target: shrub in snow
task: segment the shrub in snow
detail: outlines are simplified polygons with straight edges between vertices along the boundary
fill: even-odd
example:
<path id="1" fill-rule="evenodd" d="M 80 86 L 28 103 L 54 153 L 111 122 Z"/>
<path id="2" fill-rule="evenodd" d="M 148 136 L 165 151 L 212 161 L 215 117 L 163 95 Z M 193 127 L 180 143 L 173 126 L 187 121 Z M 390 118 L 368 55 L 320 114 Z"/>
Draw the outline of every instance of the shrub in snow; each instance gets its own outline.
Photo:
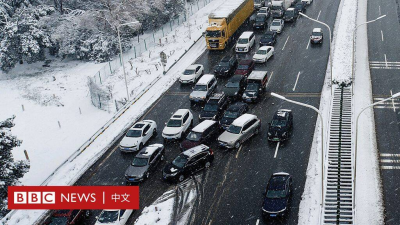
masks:
<path id="1" fill-rule="evenodd" d="M 15 117 L 13 117 L 1 122 L 0 123 L 0 217 L 3 217 L 8 211 L 6 207 L 7 205 L 7 187 L 19 184 L 19 180 L 29 169 L 29 163 L 26 161 L 14 161 L 11 151 L 14 148 L 20 145 L 21 141 L 11 134 L 11 129 L 14 125 L 13 121 Z"/>

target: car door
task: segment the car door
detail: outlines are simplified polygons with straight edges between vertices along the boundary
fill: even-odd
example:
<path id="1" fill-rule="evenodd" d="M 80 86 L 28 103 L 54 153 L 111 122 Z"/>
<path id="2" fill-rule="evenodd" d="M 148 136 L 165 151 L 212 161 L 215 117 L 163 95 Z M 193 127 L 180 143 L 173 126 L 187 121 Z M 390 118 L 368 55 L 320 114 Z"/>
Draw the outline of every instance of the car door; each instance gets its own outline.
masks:
<path id="1" fill-rule="evenodd" d="M 273 48 L 267 48 L 267 61 L 272 55 L 272 51 L 273 53 L 272 49 Z"/>
<path id="2" fill-rule="evenodd" d="M 143 130 L 143 135 L 142 133 L 143 137 L 143 144 L 146 144 L 147 142 L 150 138 L 151 137 L 150 133 L 149 129 L 150 131 L 150 126 L 148 123 L 148 126 L 147 124 Z"/>
<path id="3" fill-rule="evenodd" d="M 198 163 L 193 156 L 191 159 L 190 158 L 187 164 L 186 163 L 185 171 L 186 175 L 190 175 L 196 172 L 196 171 L 198 167 Z"/>
<path id="4" fill-rule="evenodd" d="M 186 132 L 189 127 L 190 123 L 188 119 L 189 115 L 189 113 L 186 113 L 184 116 L 182 121 L 183 125 L 183 130 L 181 131 Z"/>
<path id="5" fill-rule="evenodd" d="M 247 138 L 249 138 L 254 135 L 255 131 L 257 127 L 257 123 L 256 125 L 257 120 L 255 119 L 251 120 L 249 123 L 248 134 Z"/>
<path id="6" fill-rule="evenodd" d="M 241 142 L 243 142 L 247 140 L 250 134 L 250 128 L 249 130 L 251 123 L 250 125 L 250 121 L 245 124 L 244 125 L 241 132 L 241 137 L 240 135 Z"/>

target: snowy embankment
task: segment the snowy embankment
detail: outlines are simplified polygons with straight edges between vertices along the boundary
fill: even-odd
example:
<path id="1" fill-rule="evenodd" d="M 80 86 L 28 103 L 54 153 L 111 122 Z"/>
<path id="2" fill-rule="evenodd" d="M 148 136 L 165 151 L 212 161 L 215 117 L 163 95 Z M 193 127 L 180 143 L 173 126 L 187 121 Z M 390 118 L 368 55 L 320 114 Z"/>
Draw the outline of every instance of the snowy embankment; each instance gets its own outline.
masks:
<path id="1" fill-rule="evenodd" d="M 9 80 L 5 80 L 0 83 L 0 99 L 7 99 L 0 102 L 0 108 L 4 109 L 0 115 L 1 119 L 13 114 L 17 115 L 15 128 L 12 132 L 25 142 L 22 147 L 16 150 L 15 158 L 19 159 L 23 158 L 23 149 L 27 149 L 31 160 L 31 170 L 23 180 L 23 185 L 39 185 L 67 158 L 78 149 L 80 145 L 84 142 L 109 119 L 113 116 L 90 105 L 90 98 L 87 94 L 86 75 L 82 79 L 60 71 L 61 75 L 56 78 L 56 84 L 48 85 L 53 79 L 52 75 L 39 77 L 39 82 L 32 78 L 23 77 Z M 126 129 L 144 113 L 176 80 L 184 69 L 195 61 L 206 49 L 205 39 L 201 35 L 208 23 L 207 18 L 210 12 L 227 0 L 214 0 L 191 17 L 191 41 L 187 37 L 187 27 L 182 25 L 168 36 L 171 42 L 151 49 L 153 55 L 158 55 L 160 51 L 169 52 L 175 51 L 169 58 L 167 68 L 173 66 L 164 76 L 161 69 L 154 72 L 154 76 L 141 76 L 142 81 L 149 83 L 157 79 L 153 86 L 112 124 L 87 148 L 75 159 L 62 166 L 52 177 L 48 182 L 48 185 L 72 185 L 86 169 L 90 167 L 108 148 L 116 137 L 120 136 L 122 131 Z M 41 90 L 46 90 L 49 86 L 49 92 L 54 91 L 63 101 L 64 107 L 50 106 L 45 107 L 23 97 L 18 87 L 18 83 L 24 83 L 27 87 L 31 84 L 38 86 Z M 27 210 L 23 211 L 15 211 L 8 224 L 32 224 L 43 215 L 44 210 Z M 81 74 L 79 70 L 88 69 L 84 65 L 102 66 L 91 64 L 84 64 L 67 70 Z M 193 46 L 182 59 L 175 63 L 186 51 L 192 44 Z M 122 68 L 115 76 L 123 77 Z M 149 52 L 145 52 L 141 57 L 148 57 Z M 71 108 L 67 111 L 67 98 Z M 59 86 L 65 87 L 65 91 L 61 92 Z M 130 69 L 130 64 L 126 61 L 125 66 Z M 61 129 L 58 125 L 57 121 L 61 121 Z M 66 69 L 73 66 L 65 64 Z M 154 65 L 149 65 L 150 69 L 154 69 Z M 25 108 L 24 112 L 21 108 L 21 103 Z M 79 104 L 83 114 L 79 113 Z M 193 45 L 194 39 L 198 41 Z M 50 100 L 53 95 L 48 95 Z M 39 95 L 43 95 L 40 91 Z"/>
<path id="2" fill-rule="evenodd" d="M 364 149 L 358 153 L 357 183 L 356 212 L 355 222 L 358 224 L 382 224 L 384 215 L 383 211 L 377 155 L 375 130 L 373 110 L 366 112 L 367 116 L 360 122 L 359 149 Z M 352 48 L 353 32 L 357 24 L 360 24 L 366 21 L 367 1 L 361 1 L 357 7 L 357 0 L 341 0 L 335 23 L 333 34 L 332 53 L 333 51 L 332 81 L 337 84 L 343 83 L 348 84 L 352 82 L 352 61 L 353 53 Z M 299 211 L 299 224 L 319 224 L 322 215 L 321 202 L 321 125 L 320 118 L 318 118 L 314 135 L 307 172 L 307 179 Z M 354 96 L 353 125 L 355 124 L 355 120 L 354 116 L 357 115 L 361 108 L 372 103 L 372 90 L 369 70 L 368 55 L 368 45 L 366 28 L 361 26 L 358 30 L 357 42 L 356 65 Z M 328 134 L 332 95 L 330 84 L 331 78 L 330 63 L 328 63 L 324 86 L 321 93 L 321 98 L 319 110 L 321 111 L 324 119 L 325 155 L 328 147 Z M 353 132 L 353 143 L 355 137 Z M 333 88 L 338 87 L 335 84 Z"/>

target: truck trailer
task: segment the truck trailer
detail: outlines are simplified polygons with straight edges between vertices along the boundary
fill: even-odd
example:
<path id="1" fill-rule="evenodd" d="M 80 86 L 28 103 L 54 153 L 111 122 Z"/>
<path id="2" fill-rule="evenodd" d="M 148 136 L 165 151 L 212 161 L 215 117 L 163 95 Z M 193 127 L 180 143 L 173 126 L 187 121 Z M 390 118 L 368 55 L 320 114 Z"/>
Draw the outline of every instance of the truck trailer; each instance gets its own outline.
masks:
<path id="1" fill-rule="evenodd" d="M 213 50 L 223 50 L 226 46 L 230 39 L 240 26 L 252 15 L 254 8 L 254 0 L 232 0 L 228 1 L 212 12 L 209 16 L 209 24 L 206 30 L 206 36 L 207 48 Z"/>

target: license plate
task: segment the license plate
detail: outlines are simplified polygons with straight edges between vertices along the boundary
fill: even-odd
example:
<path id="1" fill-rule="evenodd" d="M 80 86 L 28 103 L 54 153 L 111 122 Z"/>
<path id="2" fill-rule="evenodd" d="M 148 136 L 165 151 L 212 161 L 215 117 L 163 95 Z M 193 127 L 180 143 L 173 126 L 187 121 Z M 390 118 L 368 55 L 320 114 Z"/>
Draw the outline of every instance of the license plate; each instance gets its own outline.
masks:
<path id="1" fill-rule="evenodd" d="M 279 141 L 279 138 L 275 138 L 272 140 L 276 141 Z"/>
<path id="2" fill-rule="evenodd" d="M 211 47 L 217 47 L 217 44 L 210 44 Z"/>
<path id="3" fill-rule="evenodd" d="M 256 28 L 261 28 L 258 26 L 256 26 Z"/>
<path id="4" fill-rule="evenodd" d="M 124 148 L 124 150 L 130 151 L 130 149 L 128 148 Z"/>
<path id="5" fill-rule="evenodd" d="M 133 178 L 129 178 L 129 181 L 135 181 L 137 179 Z"/>
<path id="6" fill-rule="evenodd" d="M 276 217 L 278 215 L 274 214 L 270 214 L 271 217 Z"/>
<path id="7" fill-rule="evenodd" d="M 238 51 L 243 51 L 243 49 L 238 49 Z"/>

